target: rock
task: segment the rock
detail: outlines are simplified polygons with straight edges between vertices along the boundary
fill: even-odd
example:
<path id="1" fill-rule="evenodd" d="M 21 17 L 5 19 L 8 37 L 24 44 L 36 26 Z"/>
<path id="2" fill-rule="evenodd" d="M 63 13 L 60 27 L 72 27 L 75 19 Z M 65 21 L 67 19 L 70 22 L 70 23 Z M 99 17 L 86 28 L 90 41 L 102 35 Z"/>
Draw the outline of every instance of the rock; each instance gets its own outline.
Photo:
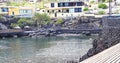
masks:
<path id="1" fill-rule="evenodd" d="M 89 50 L 87 54 L 89 57 L 94 55 L 95 51 L 95 50 L 96 49 L 93 48 L 89 49 Z"/>
<path id="2" fill-rule="evenodd" d="M 79 62 L 71 61 L 67 61 L 67 63 L 77 63 Z"/>

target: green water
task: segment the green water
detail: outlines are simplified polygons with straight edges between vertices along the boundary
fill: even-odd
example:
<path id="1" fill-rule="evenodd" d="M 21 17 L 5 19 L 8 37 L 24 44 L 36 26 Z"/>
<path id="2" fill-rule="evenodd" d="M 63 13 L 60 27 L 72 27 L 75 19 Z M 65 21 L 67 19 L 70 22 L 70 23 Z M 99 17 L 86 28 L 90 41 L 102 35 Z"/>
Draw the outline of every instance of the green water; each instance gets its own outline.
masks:
<path id="1" fill-rule="evenodd" d="M 89 37 L 83 36 L 71 36 L 67 37 L 47 37 L 31 38 L 26 37 L 18 38 L 12 38 L 0 39 L 0 63 L 65 63 L 70 60 L 78 61 L 80 57 L 86 53 L 88 49 L 92 47 L 92 38 L 96 37 L 94 36 Z"/>

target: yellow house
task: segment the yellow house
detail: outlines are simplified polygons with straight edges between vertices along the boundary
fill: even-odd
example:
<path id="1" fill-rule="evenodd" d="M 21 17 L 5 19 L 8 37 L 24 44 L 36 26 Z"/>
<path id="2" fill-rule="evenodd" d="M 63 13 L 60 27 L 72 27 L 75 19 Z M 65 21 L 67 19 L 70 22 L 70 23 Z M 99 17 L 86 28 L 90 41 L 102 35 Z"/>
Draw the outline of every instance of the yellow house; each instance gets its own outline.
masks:
<path id="1" fill-rule="evenodd" d="M 25 17 L 32 17 L 33 16 L 35 12 L 35 8 L 31 7 L 22 7 L 8 6 L 0 6 L 0 14 L 2 14 L 10 16 L 12 15 L 12 16 Z"/>
<path id="2" fill-rule="evenodd" d="M 9 9 L 8 15 L 19 15 L 19 8 L 17 7 L 8 7 Z"/>

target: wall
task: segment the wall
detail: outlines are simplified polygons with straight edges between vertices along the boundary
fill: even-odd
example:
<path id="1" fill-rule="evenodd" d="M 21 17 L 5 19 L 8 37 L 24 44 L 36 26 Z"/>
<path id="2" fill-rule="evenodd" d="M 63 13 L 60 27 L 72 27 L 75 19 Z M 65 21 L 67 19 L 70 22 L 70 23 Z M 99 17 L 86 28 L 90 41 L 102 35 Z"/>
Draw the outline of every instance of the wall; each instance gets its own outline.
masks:
<path id="1" fill-rule="evenodd" d="M 19 8 L 14 7 L 10 7 L 9 10 L 8 16 L 9 15 L 19 15 Z"/>

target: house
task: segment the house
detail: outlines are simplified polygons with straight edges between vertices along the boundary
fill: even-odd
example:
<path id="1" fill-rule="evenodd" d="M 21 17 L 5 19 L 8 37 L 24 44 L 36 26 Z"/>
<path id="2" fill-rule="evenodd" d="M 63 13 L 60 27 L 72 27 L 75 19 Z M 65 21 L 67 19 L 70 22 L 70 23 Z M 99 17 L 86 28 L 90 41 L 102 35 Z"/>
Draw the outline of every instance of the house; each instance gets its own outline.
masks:
<path id="1" fill-rule="evenodd" d="M 1 6 L 0 9 L 0 14 L 2 14 L 10 16 L 23 17 L 32 17 L 33 16 L 35 12 L 33 11 L 35 11 L 33 7 L 22 7 L 8 6 Z"/>
<path id="2" fill-rule="evenodd" d="M 19 15 L 17 16 L 22 17 L 32 17 L 33 16 L 35 12 L 33 11 L 35 11 L 33 7 L 19 7 Z"/>
<path id="3" fill-rule="evenodd" d="M 19 15 L 19 8 L 17 7 L 8 7 L 9 10 L 8 15 L 10 15 L 14 16 Z"/>
<path id="4" fill-rule="evenodd" d="M 52 1 L 54 2 L 51 1 L 50 3 L 45 4 L 45 8 L 46 6 L 45 11 L 47 13 L 52 17 L 67 17 L 72 16 L 70 17 L 79 16 L 83 13 L 81 13 L 83 10 L 84 2 L 80 0 L 60 0 L 56 1 Z"/>

